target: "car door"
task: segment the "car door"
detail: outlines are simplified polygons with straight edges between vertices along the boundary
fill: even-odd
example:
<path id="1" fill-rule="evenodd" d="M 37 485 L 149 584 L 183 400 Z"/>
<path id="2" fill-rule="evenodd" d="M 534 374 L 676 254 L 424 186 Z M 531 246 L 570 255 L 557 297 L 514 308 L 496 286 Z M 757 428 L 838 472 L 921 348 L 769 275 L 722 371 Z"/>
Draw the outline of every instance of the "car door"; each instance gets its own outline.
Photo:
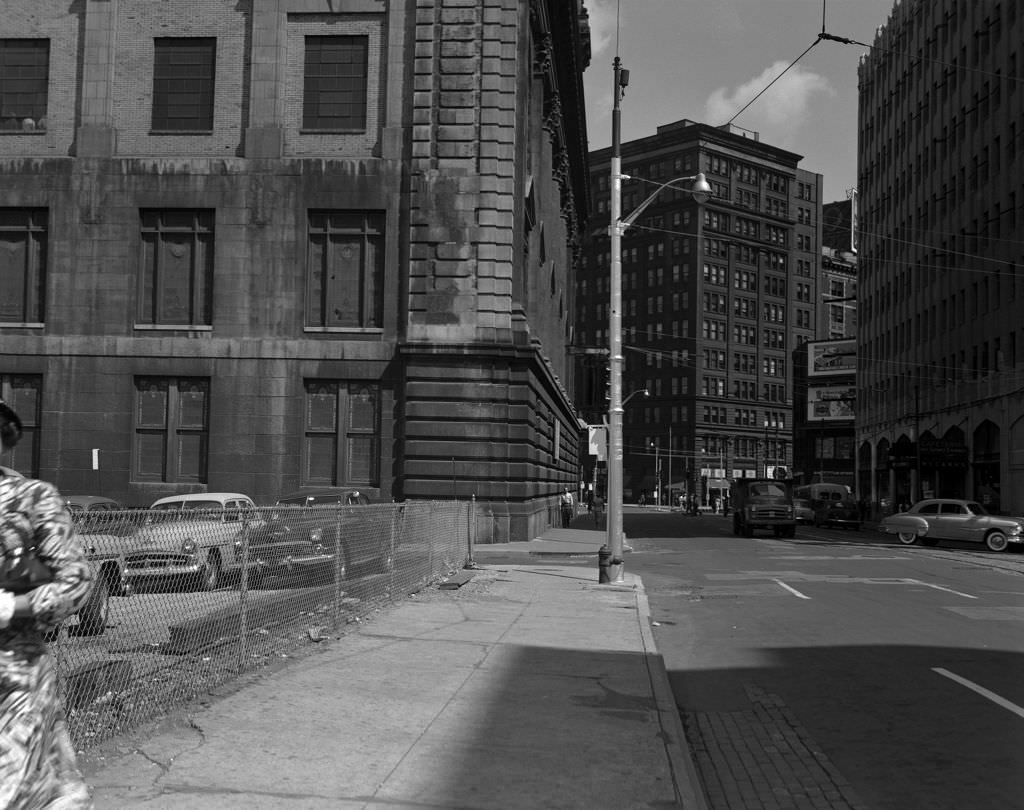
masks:
<path id="1" fill-rule="evenodd" d="M 940 515 L 942 538 L 959 541 L 970 540 L 972 516 L 962 504 L 954 502 L 946 502 L 941 504 Z"/>

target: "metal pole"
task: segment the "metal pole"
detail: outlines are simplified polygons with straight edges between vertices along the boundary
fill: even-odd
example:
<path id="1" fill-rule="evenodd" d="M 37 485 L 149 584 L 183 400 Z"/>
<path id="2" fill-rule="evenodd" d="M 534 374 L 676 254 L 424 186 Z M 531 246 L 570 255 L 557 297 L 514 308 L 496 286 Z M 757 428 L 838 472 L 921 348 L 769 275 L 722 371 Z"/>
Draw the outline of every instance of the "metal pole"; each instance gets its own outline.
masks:
<path id="1" fill-rule="evenodd" d="M 672 428 L 670 424 L 669 428 L 668 449 L 668 479 L 667 496 L 666 500 L 670 510 L 673 505 L 672 500 L 672 454 L 673 450 L 672 439 Z"/>
<path id="2" fill-rule="evenodd" d="M 608 508 L 607 521 L 607 544 L 611 554 L 610 579 L 614 582 L 624 582 L 622 522 L 622 499 L 623 495 L 622 476 L 623 452 L 622 420 L 623 416 L 622 395 L 622 375 L 624 360 L 622 352 L 621 277 L 621 159 L 620 126 L 621 62 L 617 55 L 613 62 L 613 77 L 612 146 L 610 166 L 611 197 L 610 202 L 610 255 L 609 370 L 609 441 L 607 495 Z"/>

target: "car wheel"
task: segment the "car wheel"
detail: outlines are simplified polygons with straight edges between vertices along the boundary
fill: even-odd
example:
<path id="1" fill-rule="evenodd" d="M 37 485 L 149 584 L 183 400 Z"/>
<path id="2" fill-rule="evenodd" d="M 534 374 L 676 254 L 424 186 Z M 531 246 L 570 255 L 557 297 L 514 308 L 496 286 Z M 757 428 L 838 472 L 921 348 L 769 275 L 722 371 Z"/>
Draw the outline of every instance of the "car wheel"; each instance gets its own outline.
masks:
<path id="1" fill-rule="evenodd" d="M 985 544 L 992 552 L 1001 552 L 1006 550 L 1008 546 L 1007 536 L 1001 531 L 992 531 L 987 534 L 985 538 Z"/>
<path id="2" fill-rule="evenodd" d="M 914 545 L 917 541 L 917 536 L 916 532 L 901 531 L 897 533 L 897 537 L 900 543 L 904 545 Z"/>
<path id="3" fill-rule="evenodd" d="M 216 590 L 220 586 L 222 577 L 222 572 L 220 559 L 216 552 L 211 551 L 208 555 L 206 562 L 200 574 L 199 585 L 200 589 L 207 592 Z"/>
<path id="4" fill-rule="evenodd" d="M 88 636 L 101 635 L 105 631 L 109 617 L 110 603 L 110 587 L 106 575 L 98 573 L 88 602 L 78 613 L 79 622 L 76 635 Z"/>

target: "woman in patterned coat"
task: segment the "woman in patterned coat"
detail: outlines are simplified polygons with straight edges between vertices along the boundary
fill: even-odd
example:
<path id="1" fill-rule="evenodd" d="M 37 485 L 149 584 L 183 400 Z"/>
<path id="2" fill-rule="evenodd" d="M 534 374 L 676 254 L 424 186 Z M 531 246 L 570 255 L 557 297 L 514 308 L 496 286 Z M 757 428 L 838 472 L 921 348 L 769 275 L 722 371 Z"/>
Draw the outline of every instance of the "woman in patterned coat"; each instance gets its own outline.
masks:
<path id="1" fill-rule="evenodd" d="M 0 475 L 0 808 L 15 810 L 78 810 L 92 806 L 87 788 L 76 765 L 57 686 L 55 670 L 43 635 L 86 604 L 93 577 L 57 489 L 47 482 Z M 51 569 L 53 580 L 21 595 L 3 588 L 7 567 L 22 553 L 25 541 L 35 537 L 37 557 Z M 0 445 L 5 452 L 21 439 L 21 422 L 13 410 L 0 400 Z"/>

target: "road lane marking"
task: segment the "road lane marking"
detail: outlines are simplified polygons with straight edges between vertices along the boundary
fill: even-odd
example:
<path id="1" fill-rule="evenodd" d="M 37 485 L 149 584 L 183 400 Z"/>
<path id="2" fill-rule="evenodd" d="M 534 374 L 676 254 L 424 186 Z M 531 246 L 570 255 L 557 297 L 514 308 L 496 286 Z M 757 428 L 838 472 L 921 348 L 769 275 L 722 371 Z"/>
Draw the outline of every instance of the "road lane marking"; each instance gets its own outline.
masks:
<path id="1" fill-rule="evenodd" d="M 962 685 L 1024 719 L 1024 708 L 1019 706 L 991 691 L 967 679 L 957 675 L 941 667 L 932 667 L 933 671 Z"/>
<path id="2" fill-rule="evenodd" d="M 799 598 L 806 599 L 810 599 L 810 597 L 802 593 L 776 578 L 772 580 L 783 588 Z"/>
<path id="3" fill-rule="evenodd" d="M 940 590 L 971 599 L 977 599 L 978 597 L 951 589 L 943 586 L 925 582 L 915 579 L 904 579 L 903 581 L 909 584 L 915 584 Z"/>

